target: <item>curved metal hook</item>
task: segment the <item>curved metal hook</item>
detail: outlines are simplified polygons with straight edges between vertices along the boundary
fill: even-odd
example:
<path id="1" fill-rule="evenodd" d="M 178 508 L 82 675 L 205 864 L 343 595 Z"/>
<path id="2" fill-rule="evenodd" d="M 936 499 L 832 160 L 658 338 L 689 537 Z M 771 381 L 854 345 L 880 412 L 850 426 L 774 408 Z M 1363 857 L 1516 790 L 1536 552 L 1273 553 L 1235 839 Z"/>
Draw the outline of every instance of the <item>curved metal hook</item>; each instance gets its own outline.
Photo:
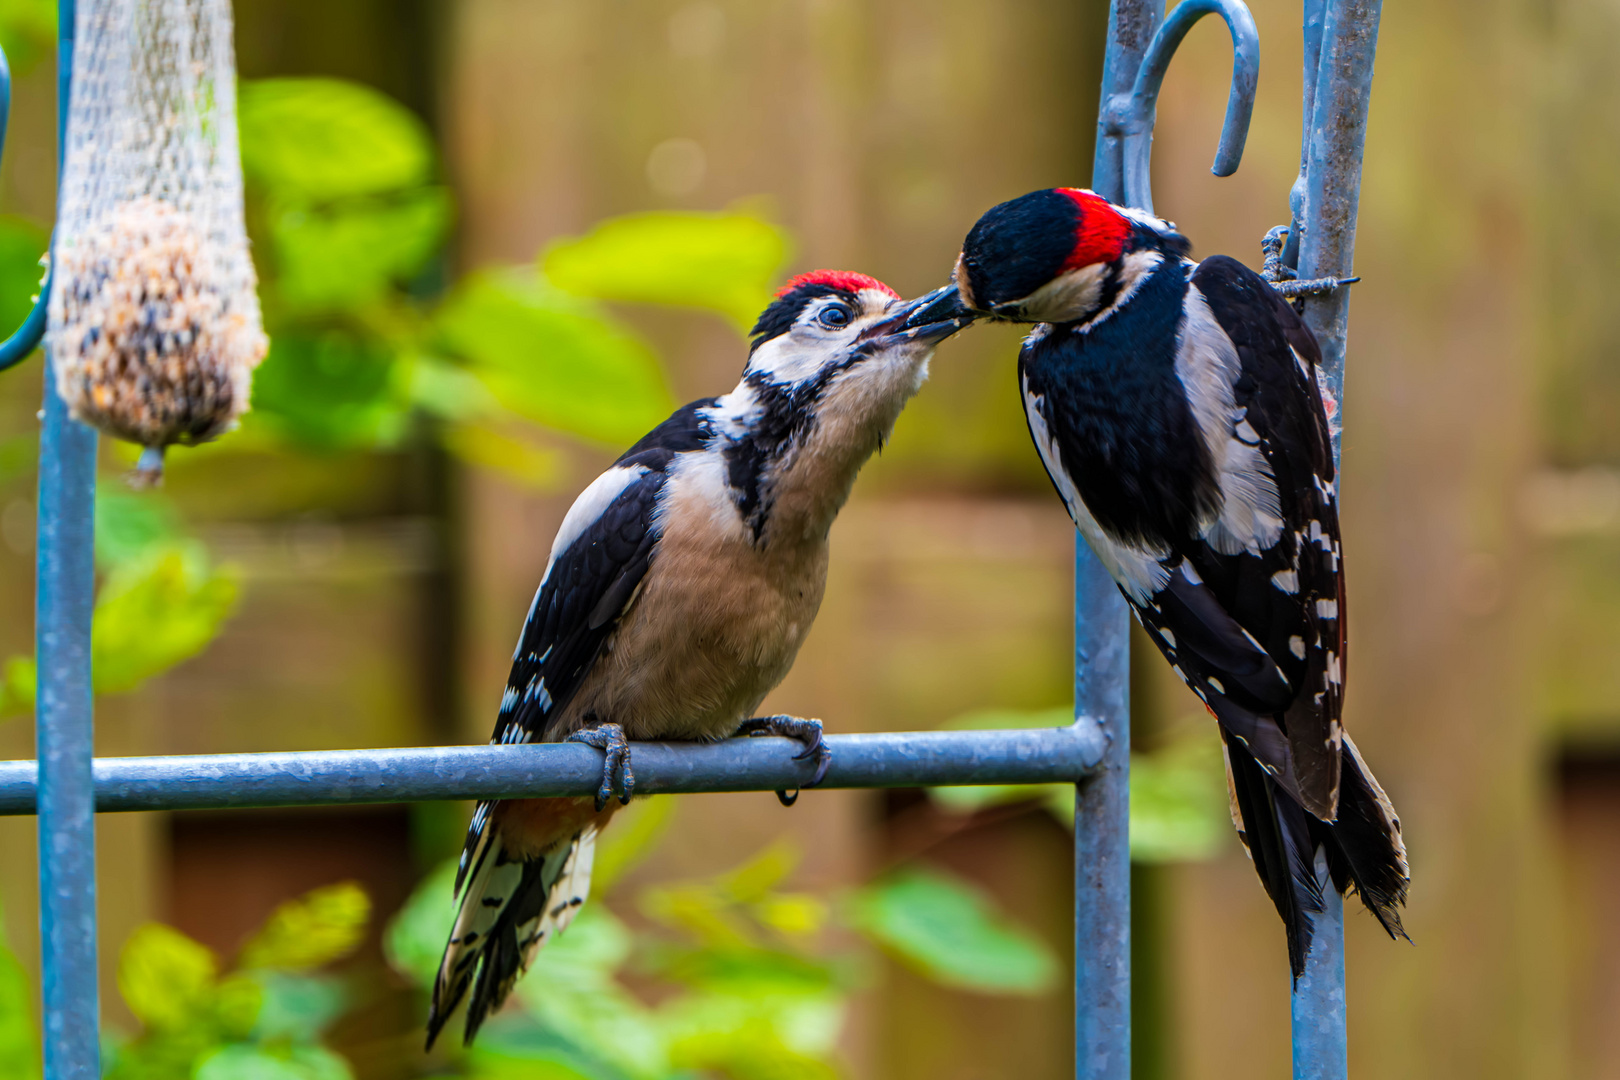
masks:
<path id="1" fill-rule="evenodd" d="M 32 310 L 15 333 L 0 343 L 0 372 L 10 368 L 30 355 L 40 342 L 46 329 L 49 288 L 48 275 Z M 11 76 L 4 52 L 0 49 L 0 153 L 2 155 L 6 138 L 11 97 Z"/>
<path id="2" fill-rule="evenodd" d="M 1259 69 L 1259 38 L 1251 13 L 1241 0 L 1182 0 L 1158 28 L 1143 58 L 1128 100 L 1120 105 L 1117 121 L 1123 134 L 1123 180 L 1126 205 L 1153 212 L 1149 168 L 1157 99 L 1170 60 L 1191 27 L 1206 14 L 1218 14 L 1229 28 L 1234 48 L 1233 73 L 1223 128 L 1212 171 L 1217 176 L 1230 176 L 1239 166 L 1253 112 Z"/>

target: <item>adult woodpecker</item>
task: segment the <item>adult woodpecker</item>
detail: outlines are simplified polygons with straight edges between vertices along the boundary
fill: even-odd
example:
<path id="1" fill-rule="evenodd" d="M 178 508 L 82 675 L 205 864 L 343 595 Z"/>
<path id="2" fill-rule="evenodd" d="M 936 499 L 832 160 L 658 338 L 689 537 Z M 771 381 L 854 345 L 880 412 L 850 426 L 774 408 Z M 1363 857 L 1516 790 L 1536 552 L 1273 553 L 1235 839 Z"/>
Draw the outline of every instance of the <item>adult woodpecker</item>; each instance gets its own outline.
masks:
<path id="1" fill-rule="evenodd" d="M 819 270 L 792 279 L 758 318 L 743 378 L 729 394 L 691 402 L 648 433 L 580 494 L 562 521 L 519 638 L 491 743 L 584 741 L 605 751 L 602 785 L 596 797 L 483 801 L 475 808 L 458 869 L 459 910 L 433 988 L 427 1040 L 430 1048 L 452 1011 L 470 991 L 464 1037 L 470 1042 L 489 1013 L 500 1006 L 539 948 L 567 926 L 587 897 L 596 835 L 634 788 L 627 740 L 717 740 L 741 733 L 772 733 L 799 739 L 818 762 L 812 785 L 823 778 L 830 757 L 818 721 L 784 717 L 748 718 L 788 671 L 819 607 L 827 570 L 829 530 L 863 463 L 882 446 L 906 401 L 922 386 L 935 345 L 965 324 L 960 318 L 907 326 L 908 316 L 938 294 L 907 304 L 890 287 L 862 274 Z"/>
<path id="2" fill-rule="evenodd" d="M 1346 654 L 1345 597 L 1330 419 L 1337 410 L 1321 381 L 1319 345 L 1293 309 L 1268 282 L 1231 257 L 1189 260 L 1190 244 L 1169 222 L 1112 204 L 1090 191 L 1060 188 L 1031 193 L 992 208 L 969 231 L 954 273 L 956 293 L 917 311 L 918 320 L 938 319 L 958 305 L 995 319 L 1035 323 L 1020 352 L 1019 373 L 1030 433 L 1048 473 L 1076 525 L 1165 659 L 1217 719 L 1225 748 L 1234 822 L 1287 929 L 1289 959 L 1296 978 L 1303 970 L 1312 934 L 1309 915 L 1323 909 L 1316 862 L 1320 852 L 1340 893 L 1353 887 L 1391 936 L 1404 935 L 1397 909 L 1406 899 L 1409 874 L 1396 811 L 1341 725 Z"/>

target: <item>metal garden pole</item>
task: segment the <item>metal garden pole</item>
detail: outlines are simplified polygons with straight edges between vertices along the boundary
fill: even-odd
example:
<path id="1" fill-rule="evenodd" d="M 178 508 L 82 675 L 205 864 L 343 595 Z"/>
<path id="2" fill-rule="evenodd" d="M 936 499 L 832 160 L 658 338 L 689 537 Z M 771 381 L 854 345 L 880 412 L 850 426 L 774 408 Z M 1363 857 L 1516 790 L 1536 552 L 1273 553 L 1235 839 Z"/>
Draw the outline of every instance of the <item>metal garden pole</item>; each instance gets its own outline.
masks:
<path id="1" fill-rule="evenodd" d="M 1075 842 L 1076 968 L 1076 1075 L 1084 1080 L 1126 1080 L 1131 1075 L 1129 797 L 1129 623 L 1126 605 L 1108 574 L 1076 535 L 1075 710 L 1097 719 L 1109 740 L 1100 771 L 1077 786 Z M 1258 76 L 1258 37 L 1248 9 L 1238 0 L 1182 0 L 1165 19 L 1161 0 L 1113 0 L 1111 5 L 1091 188 L 1106 199 L 1152 212 L 1149 170 L 1157 94 L 1171 57 L 1191 26 L 1206 14 L 1219 14 L 1232 32 L 1234 66 L 1227 111 L 1213 173 L 1228 176 L 1238 167 L 1251 116 Z"/>
<path id="2" fill-rule="evenodd" d="M 1381 0 L 1325 0 L 1307 0 L 1305 23 L 1305 132 L 1303 206 L 1296 206 L 1292 241 L 1298 236 L 1298 269 L 1302 278 L 1343 278 L 1351 276 L 1363 153 Z M 1294 1076 L 1300 1080 L 1344 1080 L 1348 1075 L 1346 1034 L 1342 899 L 1330 883 L 1324 883 L 1324 912 L 1314 919 L 1314 936 L 1304 975 L 1294 984 L 1292 1002 Z M 1305 300 L 1305 319 L 1320 343 L 1325 379 L 1335 400 L 1342 403 L 1350 290 L 1341 288 Z M 1339 423 L 1333 424 L 1336 463 L 1340 448 Z M 1326 879 L 1325 863 L 1319 859 L 1318 878 Z"/>
<path id="3" fill-rule="evenodd" d="M 1131 1073 L 1129 779 L 1130 732 L 1128 612 L 1124 601 L 1105 569 L 1076 532 L 1075 543 L 1075 650 L 1074 707 L 1077 718 L 1092 716 L 1108 740 L 1099 772 L 1077 785 L 1074 838 L 1075 970 L 1075 1069 L 1078 1080 L 1129 1080 Z M 1123 200 L 1124 133 L 1111 116 L 1110 103 L 1129 94 L 1163 13 L 1162 0 L 1111 0 L 1092 185 L 1104 198 Z"/>
<path id="4" fill-rule="evenodd" d="M 91 666 L 90 645 L 94 582 L 93 549 L 96 433 L 72 419 L 57 392 L 47 353 L 40 457 L 37 539 L 36 636 L 38 683 L 36 702 L 36 753 L 39 764 L 39 846 L 44 1065 L 46 1080 L 96 1080 L 100 1073 L 98 1005 Z M 75 0 L 59 0 L 58 103 L 59 171 L 65 146 L 76 20 Z"/>

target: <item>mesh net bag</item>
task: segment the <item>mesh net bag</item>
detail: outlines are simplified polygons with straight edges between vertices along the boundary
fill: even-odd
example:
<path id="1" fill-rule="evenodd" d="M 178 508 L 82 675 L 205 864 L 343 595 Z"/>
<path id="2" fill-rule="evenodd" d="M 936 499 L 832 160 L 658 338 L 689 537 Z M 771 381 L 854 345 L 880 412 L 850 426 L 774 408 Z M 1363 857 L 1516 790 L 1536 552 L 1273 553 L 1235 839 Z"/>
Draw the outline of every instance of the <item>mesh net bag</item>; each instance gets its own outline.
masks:
<path id="1" fill-rule="evenodd" d="M 145 447 L 137 478 L 159 479 L 165 446 L 203 442 L 232 427 L 248 404 L 252 370 L 267 352 L 243 220 L 230 0 L 100 0 L 79 4 L 74 75 L 54 250 L 47 339 L 59 393 L 77 418 Z"/>

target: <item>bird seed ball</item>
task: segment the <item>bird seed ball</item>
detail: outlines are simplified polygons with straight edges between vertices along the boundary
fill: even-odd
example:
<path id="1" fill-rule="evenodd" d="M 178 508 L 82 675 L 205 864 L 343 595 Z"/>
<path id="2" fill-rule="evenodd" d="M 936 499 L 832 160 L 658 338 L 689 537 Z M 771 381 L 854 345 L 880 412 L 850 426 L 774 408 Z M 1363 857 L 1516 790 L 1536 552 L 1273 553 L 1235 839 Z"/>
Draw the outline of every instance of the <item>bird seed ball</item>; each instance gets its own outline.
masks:
<path id="1" fill-rule="evenodd" d="M 116 436 L 149 447 L 142 468 L 161 461 L 161 449 L 172 444 L 193 445 L 228 430 L 249 404 L 251 372 L 269 348 L 251 296 L 222 290 L 208 243 L 186 214 L 159 200 L 143 197 L 124 203 L 107 219 L 79 236 L 60 254 L 57 269 L 62 281 L 60 330 L 52 343 L 58 390 L 75 417 Z"/>

